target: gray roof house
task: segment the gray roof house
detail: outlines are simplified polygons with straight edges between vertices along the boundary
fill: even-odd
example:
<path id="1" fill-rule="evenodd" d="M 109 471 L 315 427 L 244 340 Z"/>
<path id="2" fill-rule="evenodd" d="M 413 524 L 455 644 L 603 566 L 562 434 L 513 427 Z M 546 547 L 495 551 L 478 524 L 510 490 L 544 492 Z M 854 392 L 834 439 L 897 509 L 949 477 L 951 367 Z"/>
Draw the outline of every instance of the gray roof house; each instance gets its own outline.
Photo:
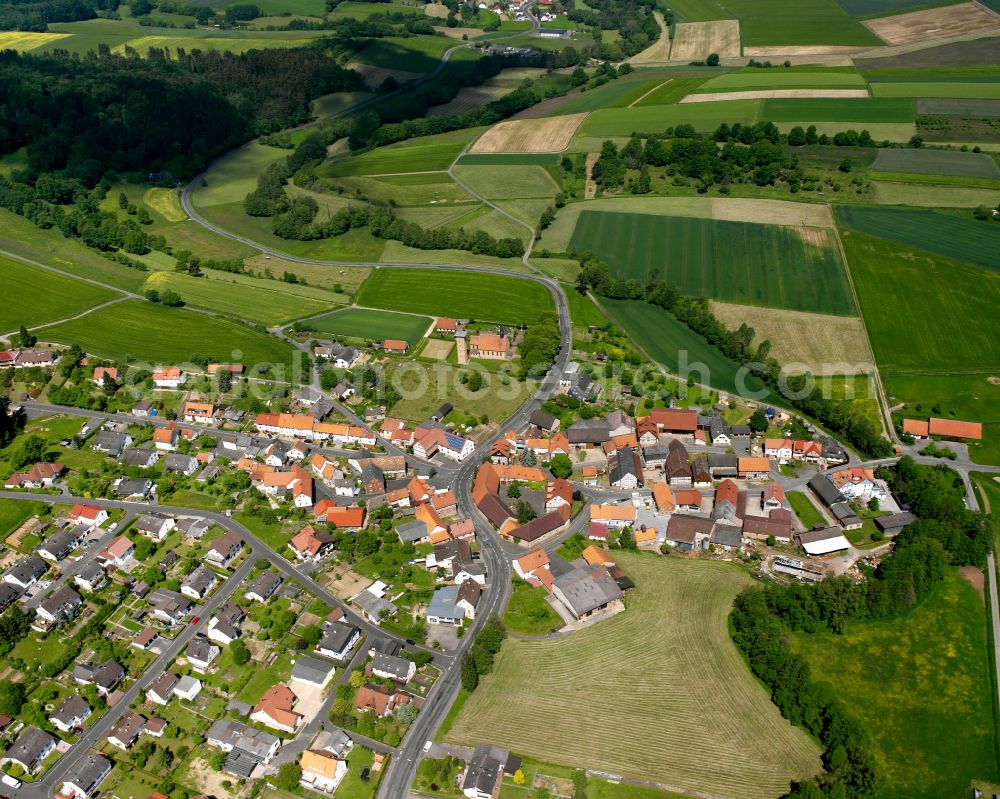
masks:
<path id="1" fill-rule="evenodd" d="M 164 464 L 166 471 L 177 472 L 189 476 L 193 474 L 198 468 L 198 462 L 196 458 L 192 456 L 174 452 L 170 452 L 165 457 Z"/>
<path id="2" fill-rule="evenodd" d="M 55 562 L 65 559 L 79 544 L 82 537 L 90 529 L 82 526 L 76 526 L 69 528 L 58 531 L 39 546 L 36 551 L 42 557 Z"/>
<path id="3" fill-rule="evenodd" d="M 161 542 L 175 525 L 174 519 L 172 517 L 157 513 L 147 513 L 140 516 L 135 522 L 134 529 L 143 535 L 157 542 Z"/>
<path id="4" fill-rule="evenodd" d="M 407 682 L 415 675 L 416 667 L 414 662 L 398 656 L 376 653 L 371 664 L 372 671 L 375 675 L 403 683 Z"/>
<path id="5" fill-rule="evenodd" d="M 126 433 L 110 431 L 101 431 L 94 439 L 92 443 L 93 449 L 107 454 L 115 458 L 119 457 L 125 449 L 131 445 L 133 440 L 131 436 Z"/>
<path id="6" fill-rule="evenodd" d="M 186 656 L 193 669 L 200 673 L 204 673 L 219 655 L 221 651 L 220 647 L 216 646 L 206 639 L 202 637 L 197 637 L 189 643 L 186 652 Z"/>
<path id="7" fill-rule="evenodd" d="M 49 623 L 57 624 L 75 617 L 84 602 L 79 594 L 69 586 L 63 585 L 58 588 L 37 607 L 37 615 Z"/>
<path id="8" fill-rule="evenodd" d="M 598 566 L 584 569 L 578 568 L 555 579 L 553 583 L 553 593 L 577 619 L 586 618 L 604 609 L 612 609 L 623 602 L 623 593 L 615 581 L 604 567 Z"/>
<path id="9" fill-rule="evenodd" d="M 69 732 L 78 727 L 82 726 L 83 722 L 91 715 L 92 711 L 89 705 L 79 696 L 73 695 L 65 698 L 48 718 L 53 725 L 64 732 Z"/>
<path id="10" fill-rule="evenodd" d="M 173 624 L 179 623 L 190 610 L 192 606 L 191 600 L 180 594 L 161 587 L 155 590 L 147 596 L 146 600 L 149 604 L 155 617 L 166 623 Z"/>
<path id="11" fill-rule="evenodd" d="M 140 468 L 150 468 L 156 464 L 162 455 L 160 451 L 154 449 L 136 448 L 131 448 L 125 450 L 122 454 L 121 461 L 130 466 L 134 466 Z"/>
<path id="12" fill-rule="evenodd" d="M 71 796 L 75 799 L 91 799 L 100 783 L 105 779 L 112 769 L 113 765 L 111 761 L 102 755 L 89 752 L 65 773 L 60 796 Z"/>
<path id="13" fill-rule="evenodd" d="M 55 748 L 56 740 L 53 736 L 36 727 L 29 726 L 23 730 L 14 744 L 0 758 L 0 764 L 11 762 L 19 764 L 27 773 L 32 774 L 39 768 L 44 760 Z"/>
<path id="14" fill-rule="evenodd" d="M 502 780 L 509 752 L 496 746 L 482 744 L 475 746 L 462 782 L 462 790 L 464 795 L 476 799 L 484 799 L 495 795 Z"/>
<path id="15" fill-rule="evenodd" d="M 339 661 L 345 659 L 360 637 L 360 629 L 343 621 L 336 621 L 328 630 L 326 634 L 317 646 L 318 653 Z"/>
<path id="16" fill-rule="evenodd" d="M 32 555 L 19 560 L 11 566 L 3 576 L 4 582 L 26 589 L 33 585 L 48 571 L 49 565 L 39 557 Z"/>
<path id="17" fill-rule="evenodd" d="M 257 577 L 245 593 L 245 597 L 249 599 L 261 602 L 265 601 L 275 592 L 282 582 L 282 578 L 277 573 L 270 571 L 265 571 Z"/>
<path id="18" fill-rule="evenodd" d="M 229 753 L 225 766 L 226 770 L 245 777 L 249 775 L 258 764 L 267 765 L 277 752 L 281 743 L 279 738 L 269 733 L 260 731 L 238 722 L 226 720 L 220 720 L 213 723 L 206 735 L 207 743 Z"/>
<path id="19" fill-rule="evenodd" d="M 326 661 L 306 655 L 299 655 L 294 664 L 291 674 L 292 681 L 297 681 L 319 687 L 325 687 L 333 675 L 334 667 Z"/>
<path id="20" fill-rule="evenodd" d="M 138 497 L 146 497 L 151 491 L 153 487 L 152 481 L 146 478 L 120 478 L 115 481 L 113 491 L 116 496 L 121 498 Z"/>
<path id="21" fill-rule="evenodd" d="M 181 586 L 181 593 L 194 599 L 199 600 L 205 597 L 218 583 L 218 578 L 214 571 L 203 564 L 199 564 L 186 578 Z"/>

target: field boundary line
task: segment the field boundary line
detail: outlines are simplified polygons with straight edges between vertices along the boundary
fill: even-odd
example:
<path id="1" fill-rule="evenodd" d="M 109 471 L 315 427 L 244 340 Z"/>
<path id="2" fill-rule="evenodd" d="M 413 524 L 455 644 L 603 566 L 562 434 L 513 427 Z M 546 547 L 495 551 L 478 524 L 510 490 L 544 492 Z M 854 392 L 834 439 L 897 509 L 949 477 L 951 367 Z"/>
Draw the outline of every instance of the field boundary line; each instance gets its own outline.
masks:
<path id="1" fill-rule="evenodd" d="M 864 314 L 862 310 L 848 259 L 840 235 L 836 217 L 831 210 L 831 217 L 833 221 L 833 235 L 840 253 L 857 312 L 862 324 L 865 336 L 865 341 L 871 361 L 875 368 L 872 374 L 877 388 L 880 413 L 884 430 L 888 437 L 889 441 L 895 444 L 899 443 L 895 433 L 889 404 L 880 372 L 879 364 L 874 355 L 874 350 Z"/>
<path id="2" fill-rule="evenodd" d="M 129 297 L 118 297 L 91 307 L 78 314 L 73 316 L 32 327 L 27 329 L 33 331 L 42 330 L 46 328 L 80 319 L 94 312 L 115 304 L 126 301 Z M 14 335 L 16 331 L 0 337 L 7 338 Z"/>
<path id="3" fill-rule="evenodd" d="M 670 78 L 646 92 L 642 96 L 635 100 L 626 107 L 630 108 L 635 106 L 648 96 L 659 89 L 668 84 L 673 82 L 674 78 Z"/>

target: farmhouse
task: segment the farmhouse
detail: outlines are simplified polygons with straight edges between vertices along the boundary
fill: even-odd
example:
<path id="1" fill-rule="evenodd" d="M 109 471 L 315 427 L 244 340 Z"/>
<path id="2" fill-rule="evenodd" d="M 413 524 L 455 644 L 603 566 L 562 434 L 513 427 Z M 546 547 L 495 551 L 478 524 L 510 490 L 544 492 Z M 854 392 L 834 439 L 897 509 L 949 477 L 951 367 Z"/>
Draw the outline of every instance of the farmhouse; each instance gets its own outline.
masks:
<path id="1" fill-rule="evenodd" d="M 501 530 L 502 534 L 509 538 L 518 539 L 523 542 L 533 542 L 546 535 L 563 527 L 569 521 L 569 507 L 564 505 L 524 524 L 505 531 Z"/>
<path id="2" fill-rule="evenodd" d="M 609 481 L 611 486 L 619 490 L 626 490 L 630 491 L 643 486 L 644 482 L 641 460 L 637 451 L 630 446 L 619 450 L 609 458 Z"/>
<path id="3" fill-rule="evenodd" d="M 738 473 L 741 478 L 752 480 L 760 480 L 767 479 L 770 474 L 770 465 L 769 460 L 765 457 L 738 457 Z"/>
<path id="4" fill-rule="evenodd" d="M 948 439 L 961 440 L 982 440 L 982 424 L 978 422 L 973 422 L 936 418 L 932 417 L 928 420 L 903 419 L 903 432 L 917 438 L 926 438 L 930 436 L 937 436 Z"/>
<path id="5" fill-rule="evenodd" d="M 187 374 L 177 367 L 161 367 L 154 369 L 152 376 L 154 384 L 159 388 L 178 388 L 187 382 Z"/>
<path id="6" fill-rule="evenodd" d="M 417 456 L 429 460 L 439 453 L 450 460 L 461 462 L 474 452 L 475 444 L 471 439 L 466 439 L 437 426 L 430 427 L 422 425 L 416 429 L 414 436 L 413 453 Z"/>
<path id="7" fill-rule="evenodd" d="M 665 542 L 676 549 L 683 551 L 691 551 L 703 549 L 706 542 L 711 538 L 714 525 L 713 520 L 708 518 L 677 513 L 671 516 L 666 529 Z"/>
<path id="8" fill-rule="evenodd" d="M 633 526 L 636 518 L 636 508 L 630 504 L 626 505 L 594 504 L 590 507 L 591 520 L 605 525 L 610 528 L 621 529 Z"/>
<path id="9" fill-rule="evenodd" d="M 874 498 L 883 498 L 885 493 L 881 486 L 876 482 L 872 470 L 860 467 L 850 467 L 833 472 L 828 475 L 830 480 L 842 495 L 847 498 L 867 502 Z"/>
<path id="10" fill-rule="evenodd" d="M 556 577 L 553 583 L 553 593 L 574 617 L 578 620 L 588 619 L 601 612 L 617 612 L 624 609 L 622 591 L 604 566 L 592 566 L 585 569 L 578 567 L 563 575 Z"/>
<path id="11" fill-rule="evenodd" d="M 382 343 L 382 350 L 385 352 L 390 354 L 405 355 L 409 348 L 408 342 L 401 340 L 384 340 Z"/>

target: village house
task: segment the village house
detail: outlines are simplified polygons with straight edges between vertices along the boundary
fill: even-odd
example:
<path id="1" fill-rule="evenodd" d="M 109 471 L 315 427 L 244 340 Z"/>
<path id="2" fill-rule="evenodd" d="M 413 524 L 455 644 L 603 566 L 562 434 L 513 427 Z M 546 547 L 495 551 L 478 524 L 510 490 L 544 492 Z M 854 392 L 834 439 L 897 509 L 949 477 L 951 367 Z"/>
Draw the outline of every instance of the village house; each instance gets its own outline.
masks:
<path id="1" fill-rule="evenodd" d="M 397 355 L 405 355 L 409 348 L 409 344 L 404 340 L 393 340 L 389 339 L 382 342 L 381 348 L 385 353 Z"/>
<path id="2" fill-rule="evenodd" d="M 340 620 L 331 625 L 317 647 L 317 653 L 341 662 L 346 658 L 357 643 L 360 637 L 360 630 L 356 627 Z"/>
<path id="3" fill-rule="evenodd" d="M 220 647 L 214 645 L 204 638 L 200 637 L 195 637 L 188 646 L 186 652 L 186 656 L 188 661 L 196 672 L 203 674 L 207 672 L 221 652 Z"/>
<path id="4" fill-rule="evenodd" d="M 160 705 L 167 705 L 172 697 L 179 680 L 177 676 L 169 672 L 164 672 L 157 678 L 146 692 L 145 695 L 148 700 Z"/>
<path id="5" fill-rule="evenodd" d="M 51 487 L 59 476 L 65 471 L 66 467 L 60 463 L 36 463 L 32 468 L 24 472 L 13 473 L 7 478 L 4 484 L 5 488 L 12 489 L 22 488 L 33 489 Z"/>
<path id="6" fill-rule="evenodd" d="M 113 745 L 127 751 L 138 739 L 145 727 L 145 718 L 129 709 L 114 725 L 108 735 L 108 742 Z"/>
<path id="7" fill-rule="evenodd" d="M 469 799 L 491 799 L 499 794 L 510 752 L 499 747 L 479 743 L 473 750 L 472 756 L 462 777 L 462 794 Z"/>
<path id="8" fill-rule="evenodd" d="M 306 525 L 290 540 L 288 546 L 299 560 L 304 560 L 319 561 L 332 545 L 332 536 L 325 530 L 318 531 L 311 525 Z"/>
<path id="9" fill-rule="evenodd" d="M 152 379 L 157 388 L 165 388 L 176 389 L 183 385 L 187 382 L 187 374 L 181 369 L 177 367 L 157 367 L 152 374 Z"/>
<path id="10" fill-rule="evenodd" d="M 72 695 L 66 697 L 49 715 L 48 720 L 58 729 L 63 732 L 70 733 L 81 727 L 86 720 L 92 713 L 90 706 L 80 696 Z"/>
<path id="11" fill-rule="evenodd" d="M 553 583 L 552 592 L 566 608 L 572 616 L 578 620 L 590 618 L 601 613 L 615 613 L 624 609 L 623 592 L 604 566 L 589 566 L 585 568 L 576 568 L 565 574 L 556 577 Z"/>
<path id="12" fill-rule="evenodd" d="M 134 560 L 135 546 L 133 542 L 125 536 L 122 535 L 115 538 L 97 557 L 101 561 L 107 566 L 119 569 L 126 569 Z"/>
<path id="13" fill-rule="evenodd" d="M 94 593 L 102 588 L 106 585 L 108 580 L 106 571 L 103 565 L 99 562 L 95 560 L 84 564 L 73 578 L 76 585 L 89 593 Z"/>
<path id="14" fill-rule="evenodd" d="M 39 769 L 47 756 L 56 748 L 56 738 L 36 727 L 29 726 L 24 728 L 14 743 L 0 758 L 0 765 L 11 763 L 19 765 L 27 774 L 32 775 Z"/>
<path id="15" fill-rule="evenodd" d="M 226 530 L 213 541 L 204 557 L 210 563 L 225 568 L 241 553 L 243 546 L 243 541 L 238 535 Z"/>
<path id="16" fill-rule="evenodd" d="M 298 699 L 292 690 L 285 685 L 277 684 L 268 689 L 254 708 L 249 717 L 252 721 L 286 732 L 294 734 L 302 722 L 303 716 L 293 710 Z"/>
<path id="17" fill-rule="evenodd" d="M 23 590 L 27 590 L 46 574 L 49 569 L 49 565 L 39 557 L 32 555 L 16 561 L 3 575 L 4 582 L 17 587 Z"/>
<path id="18" fill-rule="evenodd" d="M 844 469 L 828 473 L 828 478 L 842 495 L 848 499 L 866 503 L 873 499 L 884 499 L 885 491 L 876 481 L 872 470 L 861 467 L 849 467 Z"/>
<path id="19" fill-rule="evenodd" d="M 75 617 L 79 612 L 84 602 L 77 592 L 66 585 L 62 585 L 39 604 L 36 610 L 37 617 L 43 621 L 46 629 L 52 625 L 58 625 Z"/>
<path id="20" fill-rule="evenodd" d="M 108 520 L 109 516 L 107 509 L 81 503 L 75 505 L 67 515 L 67 520 L 76 524 L 85 525 L 89 527 L 97 527 L 102 525 Z"/>
<path id="21" fill-rule="evenodd" d="M 185 422 L 189 424 L 194 424 L 211 425 L 214 421 L 216 410 L 216 406 L 210 402 L 203 402 L 187 401 L 182 410 L 182 415 Z"/>
<path id="22" fill-rule="evenodd" d="M 634 525 L 636 517 L 636 508 L 632 505 L 591 504 L 590 509 L 591 521 L 601 523 L 612 529 L 623 529 Z"/>
<path id="23" fill-rule="evenodd" d="M 113 764 L 109 759 L 101 754 L 88 752 L 66 772 L 60 790 L 54 794 L 55 799 L 92 799 L 96 794 L 99 786 L 112 770 Z"/>
<path id="24" fill-rule="evenodd" d="M 342 781 L 347 772 L 347 763 L 342 759 L 336 757 L 325 751 L 307 749 L 302 754 L 299 764 L 301 771 L 301 784 L 306 788 L 326 793 L 333 793 Z"/>
<path id="25" fill-rule="evenodd" d="M 77 525 L 71 528 L 65 528 L 55 533 L 39 546 L 36 551 L 42 557 L 53 562 L 61 561 L 80 545 L 82 538 L 86 536 L 90 529 L 81 525 Z"/>
<path id="26" fill-rule="evenodd" d="M 179 593 L 161 587 L 156 589 L 145 598 L 150 607 L 152 615 L 161 622 L 171 625 L 181 624 L 192 608 L 191 600 Z"/>
<path id="27" fill-rule="evenodd" d="M 77 665 L 73 672 L 73 680 L 80 685 L 94 685 L 99 694 L 106 697 L 125 679 L 125 669 L 121 664 L 111 658 L 94 667 L 87 665 Z"/>
<path id="28" fill-rule="evenodd" d="M 198 564 L 182 583 L 180 589 L 181 593 L 196 600 L 202 600 L 218 585 L 218 578 L 214 571 L 204 564 Z"/>
<path id="29" fill-rule="evenodd" d="M 370 685 L 362 685 L 358 690 L 355 699 L 355 708 L 363 712 L 372 711 L 379 718 L 384 718 L 393 712 L 398 706 L 408 703 L 409 699 L 406 695 L 398 691 L 390 693 L 388 689 L 381 685 Z"/>
<path id="30" fill-rule="evenodd" d="M 162 542 L 170 532 L 176 525 L 175 519 L 166 515 L 155 513 L 143 514 L 136 520 L 133 529 L 148 538 L 158 543 Z"/>
<path id="31" fill-rule="evenodd" d="M 250 586 L 244 595 L 248 599 L 262 603 L 268 600 L 282 583 L 282 579 L 279 575 L 272 571 L 266 571 L 259 575 Z"/>
<path id="32" fill-rule="evenodd" d="M 412 680 L 416 672 L 416 664 L 412 661 L 398 656 L 376 653 L 371 664 L 372 673 L 376 676 L 386 679 L 390 679 L 403 684 Z"/>
<path id="33" fill-rule="evenodd" d="M 95 368 L 93 374 L 93 381 L 98 387 L 103 387 L 106 381 L 113 383 L 117 383 L 119 376 L 117 368 L 100 366 Z"/>

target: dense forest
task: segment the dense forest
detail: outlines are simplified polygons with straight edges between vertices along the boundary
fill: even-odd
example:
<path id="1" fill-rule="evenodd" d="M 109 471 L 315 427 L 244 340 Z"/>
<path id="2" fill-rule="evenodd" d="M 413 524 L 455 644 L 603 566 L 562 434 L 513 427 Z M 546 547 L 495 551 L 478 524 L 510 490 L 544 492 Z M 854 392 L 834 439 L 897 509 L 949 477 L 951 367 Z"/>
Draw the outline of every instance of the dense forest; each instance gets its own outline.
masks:
<path id="1" fill-rule="evenodd" d="M 581 271 L 577 278 L 577 290 L 584 295 L 589 289 L 606 297 L 650 302 L 661 307 L 717 348 L 732 361 L 750 367 L 753 373 L 772 389 L 785 397 L 790 405 L 810 416 L 835 433 L 843 435 L 860 451 L 873 458 L 886 457 L 892 453 L 891 445 L 871 421 L 854 411 L 850 406 L 824 397 L 818 385 L 811 391 L 804 391 L 809 384 L 809 375 L 782 375 L 782 365 L 770 355 L 771 342 L 765 339 L 757 347 L 751 346 L 756 332 L 744 322 L 738 330 L 730 330 L 715 316 L 707 299 L 682 295 L 674 284 L 653 277 L 646 286 L 634 279 L 618 280 L 611 273 L 607 264 L 589 254 L 584 254 L 581 259 Z"/>
<path id="2" fill-rule="evenodd" d="M 119 5 L 119 0 L 3 0 L 0 4 L 0 30 L 46 31 L 49 22 L 70 22 L 91 19 L 98 16 L 98 11 L 109 12 L 115 11 Z"/>
<path id="3" fill-rule="evenodd" d="M 990 517 L 965 509 L 965 488 L 959 475 L 943 466 L 920 466 L 907 456 L 890 472 L 884 473 L 897 495 L 919 515 L 896 539 L 894 551 L 859 584 L 845 577 L 828 578 L 819 584 L 767 585 L 746 590 L 738 596 L 731 617 L 734 641 L 748 660 L 753 671 L 772 692 L 772 699 L 790 721 L 805 728 L 821 742 L 826 773 L 818 780 L 795 785 L 788 796 L 797 799 L 861 799 L 878 795 L 879 780 L 869 735 L 828 684 L 813 682 L 808 663 L 786 643 L 788 630 L 840 633 L 848 623 L 896 616 L 921 601 L 943 577 L 949 564 L 983 566 L 993 533 Z"/>
<path id="4" fill-rule="evenodd" d="M 355 90 L 364 86 L 361 76 L 338 65 L 320 49 L 260 50 L 237 55 L 212 51 L 178 53 L 179 61 L 170 61 L 162 51 L 151 51 L 148 60 L 111 55 L 105 47 L 104 52 L 81 59 L 64 55 L 31 56 L 7 51 L 0 53 L 0 155 L 27 146 L 29 167 L 22 179 L 31 184 L 42 173 L 59 171 L 63 177 L 92 187 L 108 172 L 169 172 L 175 179 L 193 176 L 215 157 L 255 135 L 307 121 L 310 100 L 330 92 Z"/>
<path id="5" fill-rule="evenodd" d="M 570 20 L 579 24 L 589 26 L 598 31 L 604 30 L 617 31 L 620 37 L 620 41 L 605 43 L 601 40 L 590 54 L 596 58 L 615 60 L 634 55 L 646 48 L 660 36 L 660 29 L 652 13 L 658 6 L 657 0 L 590 0 L 585 4 L 578 4 L 573 0 L 569 0 L 566 4 L 569 10 L 567 15 Z M 672 20 L 672 14 L 665 10 L 664 15 L 669 25 Z"/>

